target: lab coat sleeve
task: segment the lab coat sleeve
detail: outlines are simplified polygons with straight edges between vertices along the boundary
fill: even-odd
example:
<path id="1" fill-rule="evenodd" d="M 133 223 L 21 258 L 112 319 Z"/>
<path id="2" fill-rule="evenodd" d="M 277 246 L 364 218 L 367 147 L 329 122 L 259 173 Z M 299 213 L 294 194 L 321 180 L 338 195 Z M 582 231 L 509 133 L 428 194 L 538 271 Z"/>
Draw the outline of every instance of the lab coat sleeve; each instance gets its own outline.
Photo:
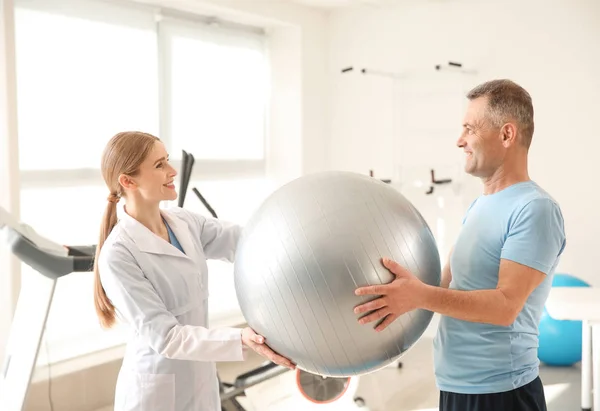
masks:
<path id="1" fill-rule="evenodd" d="M 200 239 L 207 259 L 224 260 L 230 262 L 234 262 L 238 242 L 242 231 L 242 227 L 233 223 L 212 218 L 207 218 L 202 216 L 198 216 L 200 227 Z"/>
<path id="2" fill-rule="evenodd" d="M 157 353 L 171 359 L 201 361 L 241 361 L 245 359 L 245 351 L 241 339 L 241 328 L 208 329 L 204 327 L 180 324 L 175 316 L 169 312 L 152 285 L 146 277 L 130 252 L 120 244 L 112 244 L 109 250 L 102 250 L 99 266 L 101 282 L 108 297 L 116 308 L 118 315 L 132 327 L 149 345 Z"/>

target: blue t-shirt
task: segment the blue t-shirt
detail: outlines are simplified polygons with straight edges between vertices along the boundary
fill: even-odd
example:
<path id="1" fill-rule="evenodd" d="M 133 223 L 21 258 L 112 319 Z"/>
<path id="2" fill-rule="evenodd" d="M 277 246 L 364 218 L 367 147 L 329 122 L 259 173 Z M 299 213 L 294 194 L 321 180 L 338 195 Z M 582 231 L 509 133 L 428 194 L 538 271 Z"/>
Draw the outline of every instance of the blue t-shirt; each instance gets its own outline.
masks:
<path id="1" fill-rule="evenodd" d="M 170 243 L 177 248 L 183 253 L 185 254 L 185 253 L 182 247 L 177 239 L 175 235 L 168 224 L 165 220 L 162 221 L 164 221 L 168 231 Z"/>
<path id="2" fill-rule="evenodd" d="M 502 326 L 464 321 L 442 315 L 434 342 L 434 364 L 438 388 L 443 391 L 472 394 L 500 392 L 514 389 L 529 383 L 538 376 L 539 362 L 537 354 L 539 321 L 551 286 L 553 274 L 566 244 L 563 217 L 559 206 L 553 198 L 532 180 L 512 185 L 494 194 L 480 196 L 470 206 L 465 217 L 450 260 L 452 276 L 450 289 L 467 290 L 496 289 L 501 259 L 508 259 L 533 268 L 546 274 L 546 278 L 532 293 L 514 322 L 509 326 Z"/>

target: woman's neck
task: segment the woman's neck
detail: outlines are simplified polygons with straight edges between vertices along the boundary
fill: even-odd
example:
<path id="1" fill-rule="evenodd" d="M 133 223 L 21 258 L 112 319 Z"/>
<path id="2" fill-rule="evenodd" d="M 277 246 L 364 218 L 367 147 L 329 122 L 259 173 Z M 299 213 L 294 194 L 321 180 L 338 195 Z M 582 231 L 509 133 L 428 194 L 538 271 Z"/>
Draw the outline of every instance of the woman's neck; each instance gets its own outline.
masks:
<path id="1" fill-rule="evenodd" d="M 127 201 L 125 207 L 125 212 L 130 216 L 138 221 L 155 234 L 163 238 L 168 240 L 168 233 L 160 212 L 159 204 L 142 204 L 137 201 Z"/>

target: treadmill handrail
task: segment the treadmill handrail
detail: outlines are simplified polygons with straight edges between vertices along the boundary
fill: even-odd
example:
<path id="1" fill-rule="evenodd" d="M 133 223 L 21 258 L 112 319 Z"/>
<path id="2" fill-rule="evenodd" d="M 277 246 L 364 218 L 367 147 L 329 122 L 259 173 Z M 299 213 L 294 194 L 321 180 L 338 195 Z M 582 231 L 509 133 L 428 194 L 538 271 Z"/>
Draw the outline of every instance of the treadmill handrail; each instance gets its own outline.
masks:
<path id="1" fill-rule="evenodd" d="M 96 245 L 74 246 L 69 245 L 68 248 L 68 254 L 71 256 L 89 257 L 94 258 L 96 251 Z"/>
<path id="2" fill-rule="evenodd" d="M 8 243 L 11 250 L 22 261 L 33 268 L 46 277 L 52 279 L 57 279 L 73 272 L 87 272 L 93 269 L 94 256 L 69 255 L 65 256 L 52 253 L 40 249 L 32 242 L 17 231 L 8 227 Z"/>

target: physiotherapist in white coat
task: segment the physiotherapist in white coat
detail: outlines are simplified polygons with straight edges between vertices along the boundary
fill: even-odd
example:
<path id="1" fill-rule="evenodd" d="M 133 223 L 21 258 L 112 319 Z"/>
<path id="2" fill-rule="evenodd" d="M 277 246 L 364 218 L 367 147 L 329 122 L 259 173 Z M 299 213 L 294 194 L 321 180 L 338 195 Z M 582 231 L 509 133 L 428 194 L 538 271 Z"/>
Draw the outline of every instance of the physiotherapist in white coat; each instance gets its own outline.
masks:
<path id="1" fill-rule="evenodd" d="M 95 263 L 95 305 L 101 324 L 108 329 L 119 317 L 133 329 L 117 381 L 114 411 L 221 411 L 220 398 L 215 361 L 241 361 L 245 359 L 245 350 L 251 349 L 278 364 L 294 369 L 295 365 L 269 348 L 266 340 L 249 328 L 207 329 L 208 311 L 208 280 L 206 259 L 219 259 L 233 262 L 241 227 L 199 215 L 177 207 L 167 210 L 159 209 L 160 201 L 177 199 L 174 183 L 176 172 L 169 163 L 165 147 L 157 137 L 141 132 L 122 132 L 111 138 L 103 153 L 101 171 L 110 193 L 100 232 Z M 124 206 L 118 210 L 117 203 L 124 199 Z"/>

